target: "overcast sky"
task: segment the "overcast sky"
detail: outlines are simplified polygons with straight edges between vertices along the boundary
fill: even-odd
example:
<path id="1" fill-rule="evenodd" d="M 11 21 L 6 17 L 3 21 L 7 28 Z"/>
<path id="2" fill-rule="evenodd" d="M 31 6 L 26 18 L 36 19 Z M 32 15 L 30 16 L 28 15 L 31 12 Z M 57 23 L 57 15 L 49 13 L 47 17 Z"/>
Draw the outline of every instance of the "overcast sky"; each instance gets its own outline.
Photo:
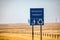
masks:
<path id="1" fill-rule="evenodd" d="M 3 23 L 28 23 L 28 19 L 30 19 L 30 8 L 44 8 L 44 19 L 45 23 L 54 22 L 60 22 L 60 0 L 0 0 L 0 24 Z"/>

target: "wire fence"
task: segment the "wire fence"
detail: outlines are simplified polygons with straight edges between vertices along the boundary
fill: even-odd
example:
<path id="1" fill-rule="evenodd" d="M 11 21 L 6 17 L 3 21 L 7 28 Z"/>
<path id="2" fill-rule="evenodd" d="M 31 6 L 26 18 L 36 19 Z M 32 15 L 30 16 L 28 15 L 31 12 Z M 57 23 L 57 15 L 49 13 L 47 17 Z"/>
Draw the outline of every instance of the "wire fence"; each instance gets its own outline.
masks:
<path id="1" fill-rule="evenodd" d="M 4 30 L 0 29 L 0 33 L 11 33 L 22 34 L 32 34 L 32 33 L 31 29 L 30 31 L 28 30 L 22 29 L 24 30 L 20 29 L 18 30 L 6 29 L 5 30 L 3 29 Z M 46 32 L 48 33 L 44 32 L 42 34 L 43 37 L 48 37 L 58 39 L 60 38 L 60 33 L 56 33 L 58 34 L 54 33 L 50 33 Z M 40 35 L 40 32 L 38 31 L 33 33 L 35 34 L 33 35 Z"/>

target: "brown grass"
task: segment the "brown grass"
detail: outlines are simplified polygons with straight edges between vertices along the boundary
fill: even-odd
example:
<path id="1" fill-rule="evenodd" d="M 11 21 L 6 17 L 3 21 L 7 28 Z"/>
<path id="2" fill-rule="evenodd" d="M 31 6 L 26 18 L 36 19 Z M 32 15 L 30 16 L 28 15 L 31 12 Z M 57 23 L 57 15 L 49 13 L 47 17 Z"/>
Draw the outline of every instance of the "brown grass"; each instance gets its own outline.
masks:
<path id="1" fill-rule="evenodd" d="M 32 40 L 32 33 L 31 35 L 32 31 L 31 26 L 27 24 L 23 23 L 18 23 L 14 24 L 0 24 L 0 40 Z M 46 36 L 43 36 L 43 40 L 60 40 L 60 23 L 45 23 L 45 25 L 43 25 L 43 33 L 46 34 Z M 35 40 L 39 40 L 40 39 L 40 35 L 39 32 L 40 28 L 39 27 L 41 26 L 34 26 L 34 31 L 35 35 L 34 38 Z M 47 37 L 47 33 L 49 35 L 49 34 L 53 35 L 51 34 L 56 35 L 56 39 L 54 35 L 53 37 L 51 36 L 52 37 L 48 36 Z"/>

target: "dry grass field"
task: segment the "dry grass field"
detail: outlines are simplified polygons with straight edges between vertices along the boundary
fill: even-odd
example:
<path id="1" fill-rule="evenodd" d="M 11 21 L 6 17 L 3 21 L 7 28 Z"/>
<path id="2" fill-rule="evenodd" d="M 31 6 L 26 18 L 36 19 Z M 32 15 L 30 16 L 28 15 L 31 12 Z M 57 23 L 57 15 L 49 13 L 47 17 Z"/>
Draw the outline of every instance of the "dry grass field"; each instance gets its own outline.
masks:
<path id="1" fill-rule="evenodd" d="M 18 23 L 16 24 L 0 24 L 0 40 L 32 40 L 32 29 L 30 25 L 23 23 Z M 43 33 L 42 34 L 43 40 L 60 40 L 60 23 L 45 23 L 45 25 L 43 27 Z M 34 26 L 34 39 L 36 40 L 40 40 L 40 30 L 39 32 L 40 28 L 39 26 Z"/>

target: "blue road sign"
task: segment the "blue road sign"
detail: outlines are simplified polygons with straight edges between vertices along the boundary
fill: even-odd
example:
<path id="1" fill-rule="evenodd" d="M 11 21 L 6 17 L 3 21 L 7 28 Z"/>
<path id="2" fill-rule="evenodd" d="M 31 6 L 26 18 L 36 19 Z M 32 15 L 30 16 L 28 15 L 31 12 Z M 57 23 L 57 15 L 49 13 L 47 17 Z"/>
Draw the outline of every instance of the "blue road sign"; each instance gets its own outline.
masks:
<path id="1" fill-rule="evenodd" d="M 39 24 L 44 25 L 44 8 L 30 8 L 30 25 L 34 24 L 35 25 L 41 25 Z"/>

